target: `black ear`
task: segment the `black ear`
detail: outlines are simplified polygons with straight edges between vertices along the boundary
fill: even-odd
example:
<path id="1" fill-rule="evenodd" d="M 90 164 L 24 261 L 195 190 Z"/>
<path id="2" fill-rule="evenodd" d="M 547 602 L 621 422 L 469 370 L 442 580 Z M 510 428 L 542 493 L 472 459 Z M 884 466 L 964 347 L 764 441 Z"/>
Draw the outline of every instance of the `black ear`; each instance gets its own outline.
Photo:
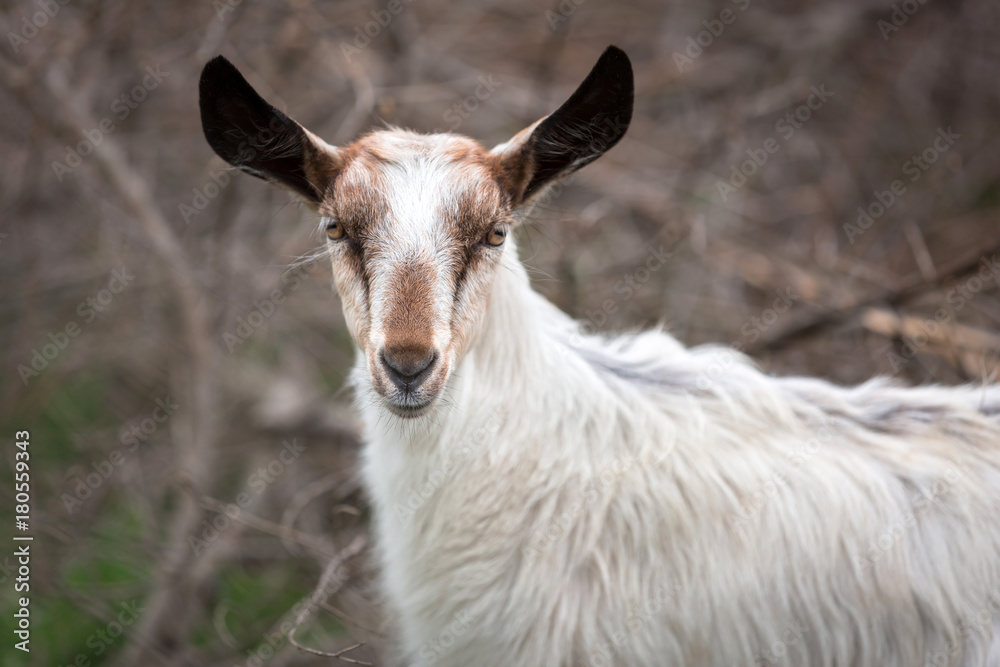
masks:
<path id="1" fill-rule="evenodd" d="M 332 177 L 336 159 L 336 151 L 304 130 L 300 125 L 265 101 L 226 58 L 218 56 L 206 64 L 201 75 L 199 86 L 201 120 L 206 139 L 215 152 L 229 163 L 253 175 L 283 184 L 315 203 L 319 202 Z"/>
<path id="2" fill-rule="evenodd" d="M 503 161 L 514 161 L 503 170 L 509 175 L 514 175 L 520 192 L 515 192 L 515 201 L 526 201 L 552 181 L 571 173 L 595 160 L 612 147 L 624 136 L 632 118 L 634 93 L 633 73 L 630 61 L 625 52 L 614 46 L 608 46 L 587 77 L 573 94 L 559 109 L 536 124 L 527 137 L 516 137 L 502 152 L 512 154 Z"/>

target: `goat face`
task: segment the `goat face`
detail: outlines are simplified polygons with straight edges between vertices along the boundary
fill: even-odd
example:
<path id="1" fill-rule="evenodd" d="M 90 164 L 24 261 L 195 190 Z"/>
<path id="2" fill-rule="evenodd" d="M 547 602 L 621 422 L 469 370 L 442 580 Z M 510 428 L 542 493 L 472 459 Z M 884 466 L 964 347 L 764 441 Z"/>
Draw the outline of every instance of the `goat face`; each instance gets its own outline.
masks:
<path id="1" fill-rule="evenodd" d="M 220 56 L 205 65 L 200 82 L 201 117 L 207 141 L 224 160 L 254 175 L 277 182 L 299 194 L 319 214 L 350 331 L 365 360 L 371 387 L 381 396 L 387 409 L 399 417 L 417 417 L 433 405 L 482 323 L 509 232 L 548 185 L 597 158 L 621 139 L 631 119 L 633 92 L 632 69 L 625 53 L 610 46 L 575 93 L 557 110 L 491 151 L 467 138 L 449 134 L 423 135 L 395 129 L 374 132 L 340 149 L 329 145 L 263 100 L 229 62 Z"/>
<path id="2" fill-rule="evenodd" d="M 326 232 L 335 281 L 354 338 L 365 357 L 371 386 L 385 401 L 386 407 L 399 416 L 415 416 L 426 410 L 440 393 L 456 360 L 460 358 L 486 310 L 490 286 L 504 249 L 504 240 L 515 219 L 511 202 L 494 173 L 496 162 L 476 142 L 451 135 L 420 135 L 399 131 L 378 131 L 343 149 L 345 164 L 318 208 Z"/>

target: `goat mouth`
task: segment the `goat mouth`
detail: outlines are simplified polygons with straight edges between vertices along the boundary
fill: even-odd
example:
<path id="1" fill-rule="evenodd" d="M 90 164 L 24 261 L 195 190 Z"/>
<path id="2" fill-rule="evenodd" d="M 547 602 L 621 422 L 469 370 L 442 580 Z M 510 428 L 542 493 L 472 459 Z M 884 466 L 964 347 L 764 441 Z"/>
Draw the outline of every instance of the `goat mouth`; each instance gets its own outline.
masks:
<path id="1" fill-rule="evenodd" d="M 420 404 L 403 404 L 386 401 L 385 405 L 391 413 L 399 417 L 406 419 L 415 418 L 426 414 L 429 410 L 434 400 L 430 400 Z"/>

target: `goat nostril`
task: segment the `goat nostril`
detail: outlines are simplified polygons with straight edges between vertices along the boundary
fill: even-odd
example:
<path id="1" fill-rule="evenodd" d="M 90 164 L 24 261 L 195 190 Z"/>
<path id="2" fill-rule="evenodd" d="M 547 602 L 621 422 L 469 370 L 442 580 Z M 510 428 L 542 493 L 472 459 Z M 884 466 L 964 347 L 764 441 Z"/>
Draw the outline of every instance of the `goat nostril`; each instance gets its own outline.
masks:
<path id="1" fill-rule="evenodd" d="M 402 389 L 413 389 L 420 385 L 427 377 L 437 358 L 437 354 L 433 349 L 421 348 L 395 348 L 387 347 L 380 352 L 381 361 L 393 383 Z"/>

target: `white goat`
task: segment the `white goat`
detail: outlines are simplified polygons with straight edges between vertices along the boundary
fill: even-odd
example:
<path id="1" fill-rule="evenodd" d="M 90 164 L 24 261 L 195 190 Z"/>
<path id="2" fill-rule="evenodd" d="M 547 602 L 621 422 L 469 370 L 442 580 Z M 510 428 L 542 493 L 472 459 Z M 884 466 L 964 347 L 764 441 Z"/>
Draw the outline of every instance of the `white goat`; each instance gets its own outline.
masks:
<path id="1" fill-rule="evenodd" d="M 385 593 L 398 620 L 402 661 L 415 665 L 553 667 L 618 664 L 630 667 L 770 665 L 863 667 L 1000 664 L 1000 386 L 899 388 L 883 380 L 844 389 L 819 380 L 768 377 L 733 351 L 714 347 L 686 349 L 663 331 L 606 339 L 583 333 L 579 325 L 532 290 L 509 233 L 549 184 L 595 159 L 622 138 L 632 114 L 632 69 L 626 54 L 610 46 L 573 96 L 558 110 L 492 150 L 454 134 L 421 135 L 396 129 L 376 131 L 341 149 L 330 146 L 263 101 L 228 61 L 217 57 L 204 68 L 200 87 L 203 127 L 212 149 L 232 164 L 299 192 L 323 220 L 336 285 L 358 353 L 353 379 L 366 428 L 364 480 L 376 511 L 377 542 Z"/>

